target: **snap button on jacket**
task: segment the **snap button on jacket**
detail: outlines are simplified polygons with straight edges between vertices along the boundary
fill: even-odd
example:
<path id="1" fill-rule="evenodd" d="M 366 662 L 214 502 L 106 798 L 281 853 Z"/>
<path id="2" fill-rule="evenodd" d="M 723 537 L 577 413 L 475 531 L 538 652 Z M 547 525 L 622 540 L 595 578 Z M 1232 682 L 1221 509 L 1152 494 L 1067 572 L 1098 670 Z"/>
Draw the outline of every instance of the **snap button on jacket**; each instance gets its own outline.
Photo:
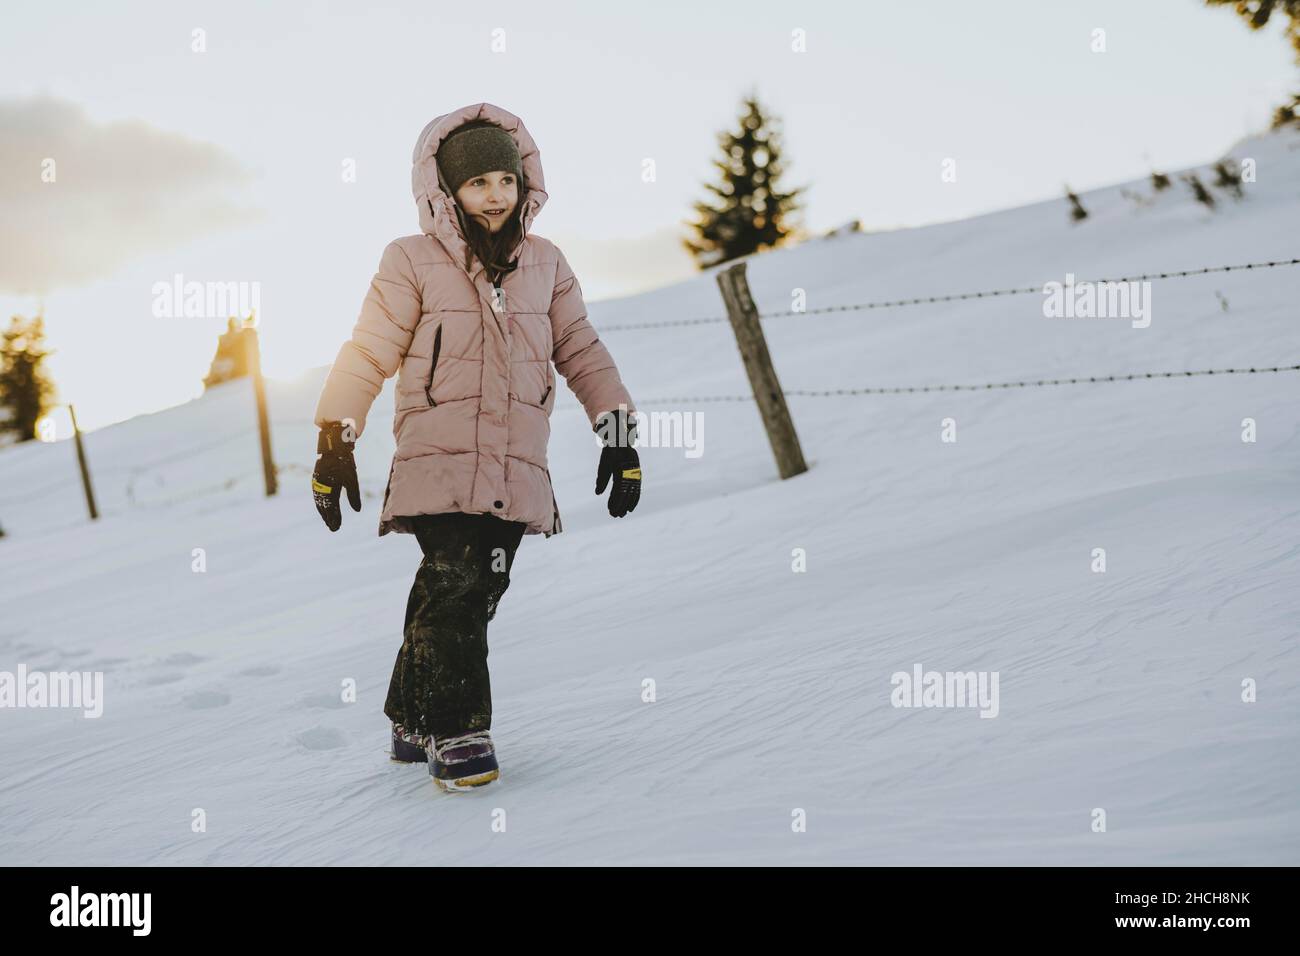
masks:
<path id="1" fill-rule="evenodd" d="M 622 406 L 636 410 L 610 354 L 589 322 L 578 280 L 558 247 L 527 230 L 547 199 L 538 148 L 518 117 L 492 104 L 481 103 L 435 118 L 421 133 L 413 155 L 412 185 L 422 233 L 393 240 L 385 249 L 349 341 L 343 344 L 324 384 L 314 416 L 316 425 L 352 418 L 359 440 L 370 408 L 387 378 L 397 375 L 393 426 L 396 446 L 379 522 L 380 537 L 392 531 L 412 533 L 403 517 L 448 512 L 487 513 L 526 524 L 526 533 L 550 535 L 563 530 L 548 468 L 547 451 L 558 371 L 583 407 L 593 428 L 601 413 Z M 487 119 L 513 134 L 530 189 L 517 202 L 524 237 L 509 258 L 519 257 L 517 269 L 505 275 L 497 293 L 477 258 L 465 268 L 466 242 L 455 213 L 455 200 L 440 187 L 436 164 L 437 148 L 464 121 Z"/>

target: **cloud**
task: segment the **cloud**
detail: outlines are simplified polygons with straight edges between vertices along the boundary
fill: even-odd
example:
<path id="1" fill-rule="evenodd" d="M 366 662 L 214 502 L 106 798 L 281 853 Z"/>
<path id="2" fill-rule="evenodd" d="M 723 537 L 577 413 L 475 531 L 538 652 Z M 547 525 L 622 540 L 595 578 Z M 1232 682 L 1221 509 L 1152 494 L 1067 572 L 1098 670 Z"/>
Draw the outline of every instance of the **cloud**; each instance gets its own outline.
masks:
<path id="1" fill-rule="evenodd" d="M 261 214 L 233 201 L 252 177 L 232 155 L 215 145 L 156 128 L 138 119 L 96 124 L 77 104 L 46 95 L 22 100 L 0 100 L 0 291 L 17 294 L 37 294 L 89 283 L 108 275 L 128 260 L 221 230 L 245 225 Z"/>

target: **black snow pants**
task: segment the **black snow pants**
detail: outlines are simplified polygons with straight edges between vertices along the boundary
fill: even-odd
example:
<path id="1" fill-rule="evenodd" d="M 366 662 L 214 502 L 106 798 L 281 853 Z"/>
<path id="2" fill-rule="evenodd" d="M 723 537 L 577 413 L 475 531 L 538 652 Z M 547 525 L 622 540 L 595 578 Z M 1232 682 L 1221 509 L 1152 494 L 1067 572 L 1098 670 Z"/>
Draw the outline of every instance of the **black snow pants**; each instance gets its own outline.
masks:
<path id="1" fill-rule="evenodd" d="M 525 523 L 506 521 L 492 514 L 449 513 L 408 517 L 423 553 L 406 608 L 403 642 L 396 659 L 383 712 L 411 733 L 444 737 L 491 728 L 492 708 L 488 664 L 487 626 L 509 584 L 509 572 L 525 529 Z"/>

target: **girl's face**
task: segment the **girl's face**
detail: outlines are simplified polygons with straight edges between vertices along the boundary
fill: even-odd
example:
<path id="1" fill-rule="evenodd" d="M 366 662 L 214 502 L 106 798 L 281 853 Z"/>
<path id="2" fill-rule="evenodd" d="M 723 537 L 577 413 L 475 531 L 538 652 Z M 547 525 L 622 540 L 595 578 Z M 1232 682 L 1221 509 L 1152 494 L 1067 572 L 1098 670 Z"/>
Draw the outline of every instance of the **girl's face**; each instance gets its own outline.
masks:
<path id="1" fill-rule="evenodd" d="M 487 226 L 490 232 L 495 233 L 503 227 L 516 207 L 518 198 L 518 187 L 517 178 L 512 172 L 496 171 L 474 177 L 464 183 L 456 192 L 456 198 L 466 215 L 474 217 Z"/>

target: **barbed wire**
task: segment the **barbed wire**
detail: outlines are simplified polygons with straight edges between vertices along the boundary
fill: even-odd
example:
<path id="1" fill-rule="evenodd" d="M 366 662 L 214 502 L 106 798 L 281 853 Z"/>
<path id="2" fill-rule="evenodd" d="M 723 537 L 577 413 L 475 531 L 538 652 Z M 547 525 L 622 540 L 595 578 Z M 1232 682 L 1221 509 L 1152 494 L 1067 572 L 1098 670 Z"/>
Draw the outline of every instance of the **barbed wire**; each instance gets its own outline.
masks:
<path id="1" fill-rule="evenodd" d="M 844 388 L 823 390 L 783 389 L 782 396 L 829 397 L 852 395 L 913 393 L 968 390 L 972 391 L 998 389 L 1097 383 L 1160 378 L 1177 378 L 1210 375 L 1255 374 L 1273 372 L 1300 371 L 1300 364 L 1286 366 L 1213 369 L 1155 372 L 1143 372 L 1097 376 L 1044 379 L 975 384 L 950 384 L 918 386 Z M 755 401 L 752 395 L 680 396 L 637 400 L 637 405 L 734 401 Z M 556 411 L 581 407 L 575 404 L 557 406 Z"/>
<path id="2" fill-rule="evenodd" d="M 781 390 L 785 397 L 829 397 L 1037 387 L 1212 375 L 1258 374 L 1267 372 L 1300 371 L 1300 365 L 1154 372 L 970 384 L 848 388 L 817 390 Z M 1038 285 L 820 307 L 812 309 L 759 313 L 759 319 L 878 309 L 1036 293 L 1043 292 Z M 1273 268 L 1300 264 L 1300 258 L 1285 259 L 1149 273 L 1125 277 L 1077 281 L 1097 283 L 1116 283 L 1178 278 L 1215 273 Z M 127 499 L 133 502 L 135 483 L 151 469 L 180 460 L 191 458 L 215 447 L 246 438 L 247 432 L 240 430 L 143 463 L 127 465 Z M 595 327 L 600 332 L 729 322 L 727 315 Z M 752 395 L 681 396 L 638 400 L 639 405 L 741 401 L 756 401 Z M 239 478 L 201 490 L 228 489 Z M 277 472 L 299 470 L 301 466 L 290 464 L 276 467 Z M 579 405 L 557 404 L 553 411 L 576 409 Z M 274 424 L 311 425 L 315 422 L 295 421 Z M 71 484 L 74 479 L 65 479 L 57 485 Z"/>
<path id="3" fill-rule="evenodd" d="M 775 318 L 900 307 L 1035 293 L 1042 294 L 1043 290 L 1040 285 L 888 300 L 787 311 L 759 313 L 759 319 Z M 1300 257 L 1287 260 L 1267 261 L 1144 274 L 1126 277 L 1089 280 L 1075 280 L 1076 284 L 1086 282 L 1100 284 L 1168 279 L 1222 272 L 1262 269 L 1300 264 Z M 597 333 L 663 327 L 722 323 L 730 321 L 726 315 L 670 320 L 650 321 L 639 323 L 625 323 L 609 326 L 596 326 Z"/>

